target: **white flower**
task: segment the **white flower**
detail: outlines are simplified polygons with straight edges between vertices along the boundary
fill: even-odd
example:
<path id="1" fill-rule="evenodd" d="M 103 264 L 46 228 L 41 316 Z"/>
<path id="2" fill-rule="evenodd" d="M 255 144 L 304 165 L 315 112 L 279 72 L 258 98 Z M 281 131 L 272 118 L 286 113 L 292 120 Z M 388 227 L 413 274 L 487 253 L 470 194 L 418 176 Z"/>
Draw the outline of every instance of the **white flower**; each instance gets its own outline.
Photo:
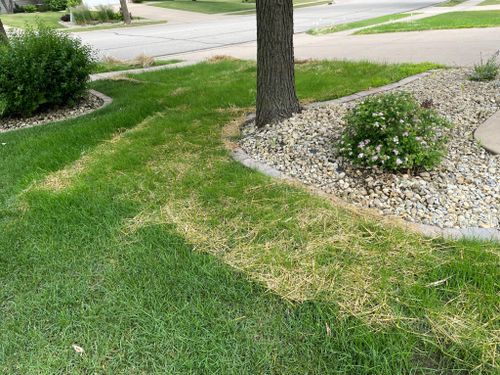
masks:
<path id="1" fill-rule="evenodd" d="M 364 157 L 364 155 L 365 154 L 361 153 L 359 154 L 358 155 L 359 160 L 360 159 Z"/>
<path id="2" fill-rule="evenodd" d="M 404 162 L 400 159 L 398 157 L 396 160 L 396 164 L 399 165 L 400 165 Z"/>

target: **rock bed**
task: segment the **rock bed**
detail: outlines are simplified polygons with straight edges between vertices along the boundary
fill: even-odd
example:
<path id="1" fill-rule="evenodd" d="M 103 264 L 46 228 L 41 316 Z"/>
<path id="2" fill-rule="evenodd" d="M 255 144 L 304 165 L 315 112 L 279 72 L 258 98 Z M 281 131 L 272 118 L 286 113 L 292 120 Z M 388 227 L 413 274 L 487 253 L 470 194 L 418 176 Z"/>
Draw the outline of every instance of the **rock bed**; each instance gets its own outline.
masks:
<path id="1" fill-rule="evenodd" d="M 76 106 L 60 108 L 35 114 L 30 117 L 22 117 L 0 118 L 0 133 L 13 130 L 36 126 L 56 121 L 77 117 L 91 112 L 103 106 L 104 100 L 89 92 Z"/>
<path id="2" fill-rule="evenodd" d="M 353 167 L 336 156 L 335 147 L 338 143 L 344 127 L 343 116 L 356 102 L 341 104 L 331 104 L 307 110 L 277 125 L 269 125 L 258 131 L 253 124 L 246 125 L 242 130 L 240 146 L 249 156 L 309 185 L 313 185 L 358 206 L 372 208 L 385 215 L 395 215 L 411 222 L 433 225 L 443 228 L 500 228 L 500 156 L 490 154 L 474 140 L 473 133 L 477 127 L 500 108 L 500 80 L 484 83 L 473 82 L 467 79 L 469 71 L 460 69 L 438 71 L 406 85 L 396 90 L 410 92 L 421 102 L 431 99 L 436 110 L 454 123 L 451 131 L 447 155 L 439 166 L 434 170 L 413 175 L 391 173 Z"/>

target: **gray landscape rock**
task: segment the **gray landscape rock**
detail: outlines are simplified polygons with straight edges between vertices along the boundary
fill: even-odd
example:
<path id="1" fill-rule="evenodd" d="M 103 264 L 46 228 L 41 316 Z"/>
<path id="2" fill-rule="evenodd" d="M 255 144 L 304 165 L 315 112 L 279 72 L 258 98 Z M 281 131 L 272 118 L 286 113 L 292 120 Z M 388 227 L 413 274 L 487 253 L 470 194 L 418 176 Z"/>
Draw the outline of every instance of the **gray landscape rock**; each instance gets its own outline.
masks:
<path id="1" fill-rule="evenodd" d="M 448 154 L 436 169 L 413 175 L 389 173 L 374 169 L 362 169 L 353 166 L 337 155 L 336 148 L 345 125 L 343 118 L 349 108 L 363 99 L 353 96 L 354 100 L 345 103 L 331 102 L 324 105 L 315 105 L 290 119 L 278 124 L 258 129 L 250 122 L 242 130 L 241 148 L 248 157 L 271 167 L 283 174 L 337 196 L 357 206 L 371 208 L 384 215 L 395 215 L 409 222 L 445 228 L 465 228 L 500 229 L 500 156 L 489 153 L 474 138 L 473 134 L 478 126 L 500 109 L 500 97 L 499 82 L 473 82 L 468 79 L 469 71 L 462 69 L 437 71 L 393 89 L 412 93 L 418 101 L 432 100 L 435 109 L 454 124 L 449 134 Z"/>

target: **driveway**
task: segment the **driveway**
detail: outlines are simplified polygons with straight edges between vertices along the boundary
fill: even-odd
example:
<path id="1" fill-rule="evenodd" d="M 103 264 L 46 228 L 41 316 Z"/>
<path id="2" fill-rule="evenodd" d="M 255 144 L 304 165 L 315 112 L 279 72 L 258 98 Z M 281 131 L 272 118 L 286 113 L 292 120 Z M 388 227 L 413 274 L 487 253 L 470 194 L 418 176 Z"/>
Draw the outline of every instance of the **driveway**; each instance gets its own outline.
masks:
<path id="1" fill-rule="evenodd" d="M 255 41 L 256 37 L 256 28 L 255 15 L 201 15 L 196 13 L 176 11 L 160 8 L 145 6 L 132 6 L 132 14 L 146 16 L 145 11 L 155 14 L 154 18 L 167 18 L 170 23 L 164 24 L 122 29 L 116 29 L 77 33 L 78 37 L 98 50 L 101 56 L 111 56 L 122 59 L 132 58 L 142 53 L 157 57 L 162 56 L 166 57 L 181 54 L 219 49 L 223 50 L 229 47 Z M 433 5 L 441 0 L 410 0 L 406 1 L 388 0 L 337 0 L 335 4 L 295 9 L 295 29 L 298 34 L 315 27 L 356 21 L 388 14 L 410 11 Z"/>

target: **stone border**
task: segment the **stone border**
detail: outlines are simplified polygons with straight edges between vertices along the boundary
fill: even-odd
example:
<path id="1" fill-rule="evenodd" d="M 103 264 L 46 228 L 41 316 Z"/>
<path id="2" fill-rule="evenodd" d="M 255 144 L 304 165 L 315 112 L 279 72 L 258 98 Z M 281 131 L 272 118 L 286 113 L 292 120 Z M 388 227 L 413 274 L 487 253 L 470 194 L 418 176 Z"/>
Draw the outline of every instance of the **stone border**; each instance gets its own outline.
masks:
<path id="1" fill-rule="evenodd" d="M 395 216 L 383 216 L 376 212 L 370 209 L 365 209 L 369 212 L 378 217 L 391 218 L 396 218 L 405 228 L 412 229 L 428 237 L 436 238 L 440 237 L 448 239 L 470 239 L 486 241 L 496 241 L 500 242 L 500 230 L 493 228 L 479 228 L 475 227 L 467 228 L 442 228 L 430 225 L 410 222 Z M 316 194 L 318 194 L 317 190 L 305 184 L 298 180 L 288 176 L 282 172 L 271 166 L 252 158 L 237 146 L 231 152 L 232 157 L 243 165 L 270 177 L 285 180 L 291 181 L 305 187 Z M 435 70 L 408 77 L 398 82 L 377 88 L 364 91 L 338 99 L 322 102 L 313 103 L 305 106 L 307 108 L 317 108 L 332 104 L 341 104 L 350 102 L 368 96 L 396 89 L 414 81 L 432 74 Z M 345 200 L 341 200 L 334 195 L 321 192 L 320 195 L 331 198 L 334 197 L 337 201 L 341 201 L 346 207 L 355 208 L 352 204 Z M 247 123 L 255 118 L 255 114 L 251 113 L 243 123 Z M 500 111 L 495 114 L 500 120 Z"/>
<path id="2" fill-rule="evenodd" d="M 0 130 L 0 134 L 32 128 L 49 124 L 50 123 L 57 123 L 63 121 L 74 119 L 90 114 L 107 106 L 112 103 L 113 99 L 102 93 L 92 89 L 91 88 L 88 92 L 98 98 L 102 100 L 102 105 L 98 107 L 83 113 L 76 115 L 70 116 L 63 118 L 53 120 L 49 120 L 39 123 L 11 129 L 4 130 Z"/>

